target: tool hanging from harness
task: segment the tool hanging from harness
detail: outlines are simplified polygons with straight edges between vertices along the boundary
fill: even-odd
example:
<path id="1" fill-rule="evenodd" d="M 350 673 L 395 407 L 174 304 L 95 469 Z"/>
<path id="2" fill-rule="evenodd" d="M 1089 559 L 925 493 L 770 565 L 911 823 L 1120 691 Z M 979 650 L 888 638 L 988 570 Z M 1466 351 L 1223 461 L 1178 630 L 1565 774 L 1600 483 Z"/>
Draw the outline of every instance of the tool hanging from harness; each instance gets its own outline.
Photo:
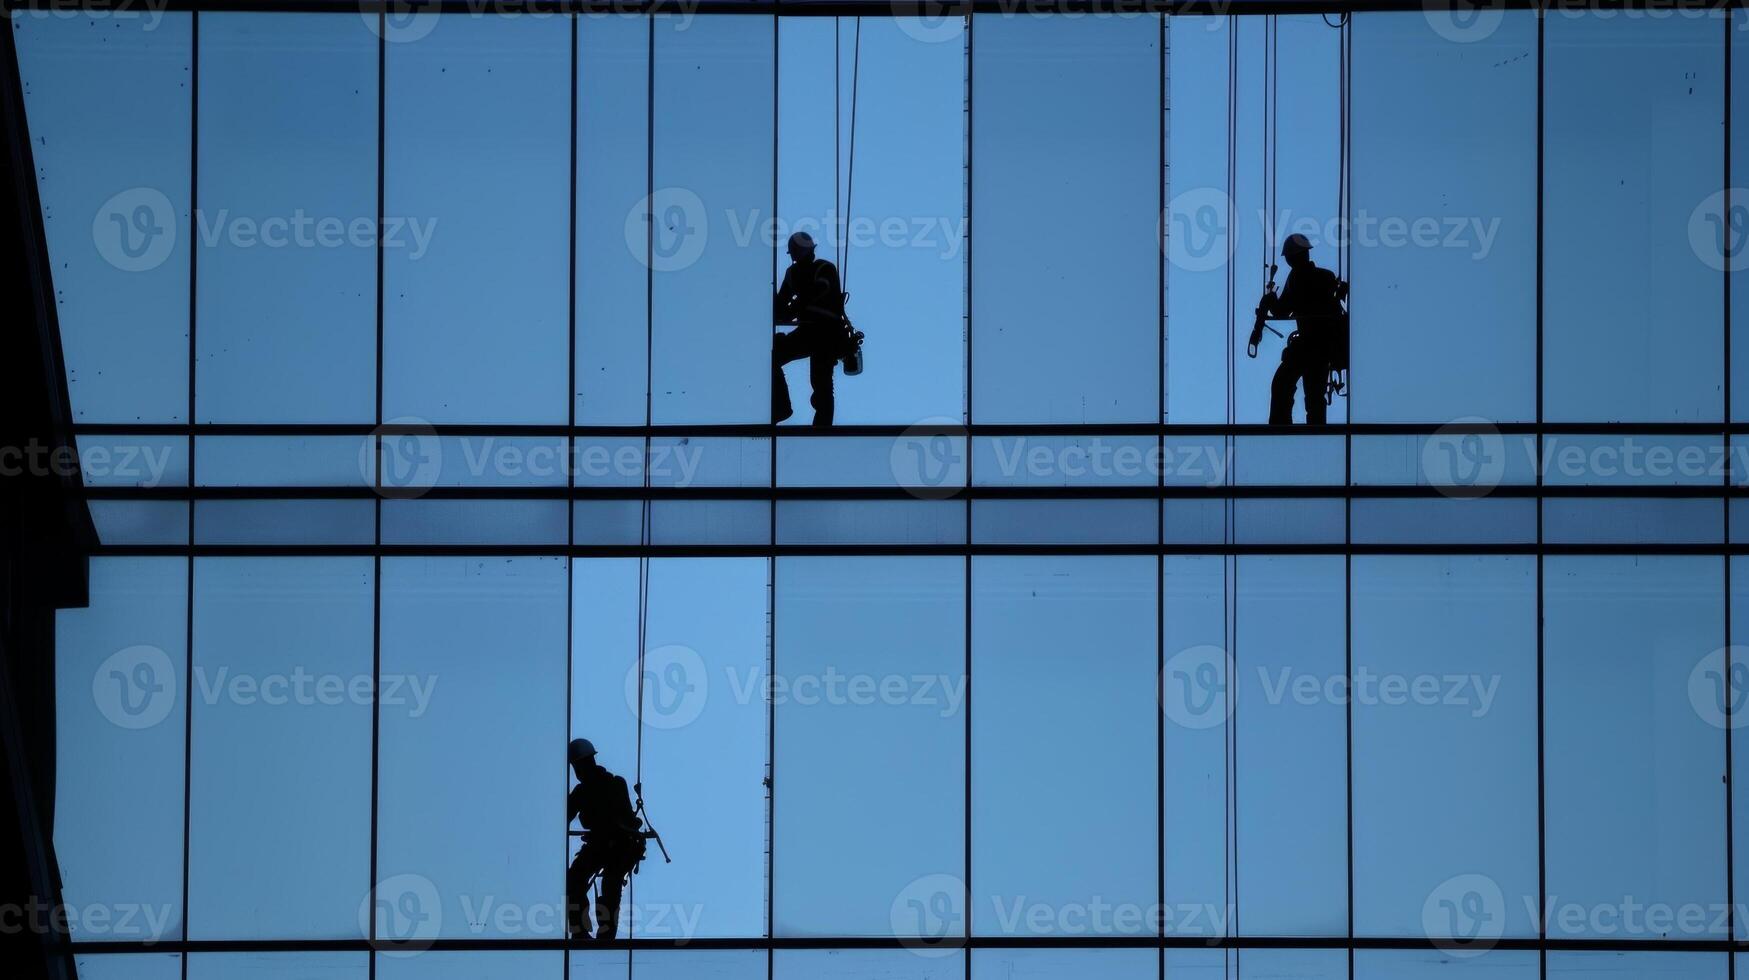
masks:
<path id="1" fill-rule="evenodd" d="M 1323 396 L 1326 405 L 1347 394 L 1350 347 L 1347 270 L 1347 213 L 1349 117 L 1349 61 L 1351 34 L 1349 14 L 1344 13 L 1334 24 L 1324 17 L 1326 25 L 1338 30 L 1338 99 L 1339 103 L 1338 226 L 1345 231 L 1337 237 L 1336 288 L 1329 301 L 1339 311 L 1322 317 L 1293 317 L 1320 320 L 1318 334 L 1327 368 Z M 1270 303 L 1276 292 L 1276 241 L 1278 205 L 1277 195 L 1278 109 L 1278 16 L 1268 15 L 1264 24 L 1262 142 L 1263 147 L 1262 192 L 1266 217 L 1264 298 L 1258 305 L 1246 356 L 1258 357 L 1258 342 L 1265 329 L 1290 343 L 1311 342 L 1297 330 L 1287 336 L 1268 322 L 1273 318 Z"/>
<path id="2" fill-rule="evenodd" d="M 861 16 L 857 16 L 854 34 L 848 160 L 844 209 L 841 213 L 844 229 L 838 237 L 838 251 L 841 297 L 840 311 L 845 337 L 845 352 L 842 357 L 846 377 L 860 375 L 864 368 L 863 342 L 866 334 L 856 328 L 848 314 L 849 301 L 848 278 L 850 214 L 853 203 L 854 175 L 856 152 L 857 115 L 859 97 Z M 838 72 L 836 66 L 841 45 L 839 18 L 834 19 L 835 58 L 834 103 L 835 148 L 839 143 L 839 129 L 840 102 L 837 91 Z"/>

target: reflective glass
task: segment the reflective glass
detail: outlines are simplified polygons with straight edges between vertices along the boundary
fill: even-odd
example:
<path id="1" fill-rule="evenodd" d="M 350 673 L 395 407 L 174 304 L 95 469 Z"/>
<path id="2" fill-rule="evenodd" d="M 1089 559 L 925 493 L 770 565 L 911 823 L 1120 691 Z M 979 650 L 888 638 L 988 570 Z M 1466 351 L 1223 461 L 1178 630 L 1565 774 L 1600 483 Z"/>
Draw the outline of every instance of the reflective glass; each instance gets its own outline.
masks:
<path id="1" fill-rule="evenodd" d="M 563 834 L 558 775 L 566 739 L 563 677 L 566 645 L 566 562 L 558 558 L 382 558 L 381 563 L 381 697 L 378 789 L 376 935 L 398 941 L 457 936 L 553 937 L 562 933 L 563 867 L 557 848 Z M 388 684 L 399 682 L 400 698 L 390 704 Z M 483 828 L 490 828 L 492 847 L 481 847 Z M 522 914 L 500 915 L 505 907 Z"/>
<path id="2" fill-rule="evenodd" d="M 67 10 L 12 15 L 50 264 L 73 416 L 79 422 L 188 422 L 190 244 L 198 239 L 190 216 L 192 108 L 192 15 L 158 10 L 99 17 L 67 16 Z"/>
<path id="3" fill-rule="evenodd" d="M 626 894 L 620 936 L 663 938 L 745 937 L 765 934 L 765 853 L 767 810 L 768 569 L 764 559 L 652 559 L 649 569 L 646 653 L 640 699 L 638 629 L 639 568 L 636 559 L 591 559 L 578 561 L 573 578 L 572 733 L 596 743 L 603 766 L 634 783 L 639 773 L 639 720 L 643 725 L 641 770 L 650 818 L 677 856 L 670 865 L 654 849 Z"/>
<path id="4" fill-rule="evenodd" d="M 1713 421 L 1723 419 L 1723 289 L 1718 271 L 1708 266 L 1691 230 L 1708 196 L 1719 189 L 1724 148 L 1724 31 L 1719 15 L 1657 18 L 1577 11 L 1547 19 L 1545 58 L 1543 249 L 1544 307 L 1543 416 L 1552 421 Z"/>
<path id="5" fill-rule="evenodd" d="M 347 938 L 359 935 L 358 909 L 370 871 L 372 676 L 374 580 L 371 558 L 204 558 L 195 560 L 194 643 L 194 707 L 191 773 L 189 884 L 192 939 Z"/>
<path id="6" fill-rule="evenodd" d="M 653 419 L 656 424 L 770 422 L 770 310 L 778 248 L 772 232 L 775 19 L 750 15 L 658 16 L 654 23 L 654 188 L 640 215 L 625 216 L 627 231 L 647 222 L 652 238 L 647 256 L 652 270 L 651 336 Z"/>
<path id="7" fill-rule="evenodd" d="M 1144 557 L 997 557 L 973 559 L 972 673 L 976 686 L 972 736 L 972 927 L 977 935 L 1060 935 L 1151 934 L 1155 928 L 1146 916 L 1157 897 L 1156 701 L 1153 696 L 1157 651 L 1156 560 Z M 1040 778 L 1073 773 L 1074 786 L 1100 786 L 1100 808 L 1096 818 L 1079 791 L 1040 793 Z M 1093 849 L 1062 828 L 1088 825 L 1094 819 L 1101 845 Z"/>
<path id="8" fill-rule="evenodd" d="M 1346 769 L 1347 720 L 1341 684 L 1345 674 L 1346 609 L 1343 559 L 1333 556 L 1245 556 L 1237 561 L 1234 586 L 1237 599 L 1235 736 L 1235 841 L 1238 932 L 1256 936 L 1338 935 L 1346 933 L 1348 793 Z"/>
<path id="9" fill-rule="evenodd" d="M 1546 859 L 1551 937 L 1720 938 L 1724 919 L 1703 912 L 1725 907 L 1726 887 L 1723 765 L 1725 741 L 1718 728 L 1706 723 L 1691 699 L 1690 679 L 1703 659 L 1724 644 L 1723 564 L 1717 557 L 1549 557 L 1545 559 L 1544 644 Z"/>
<path id="10" fill-rule="evenodd" d="M 95 558 L 91 560 L 89 606 L 61 611 L 57 617 L 55 741 L 56 754 L 55 847 L 73 940 L 136 942 L 183 938 L 183 820 L 188 594 L 185 558 Z"/>
<path id="11" fill-rule="evenodd" d="M 418 250 L 433 225 L 385 221 L 380 236 L 377 229 L 377 102 L 378 36 L 367 19 L 303 14 L 219 14 L 203 17 L 200 24 L 199 213 L 196 292 L 197 422 L 358 422 L 375 418 L 377 248 Z"/>
<path id="12" fill-rule="evenodd" d="M 1473 416 L 1501 422 L 1536 419 L 1536 322 L 1538 24 L 1533 10 L 1475 14 L 1439 7 L 1425 12 L 1363 14 L 1353 18 L 1352 113 L 1353 311 L 1351 348 L 1357 422 L 1443 422 Z M 1439 290 L 1439 302 L 1425 302 L 1428 288 Z"/>
<path id="13" fill-rule="evenodd" d="M 383 248 L 383 417 L 446 423 L 553 423 L 566 421 L 569 353 L 570 33 L 564 18 L 491 16 L 430 18 L 430 32 L 410 42 L 386 45 L 385 223 L 400 222 L 407 228 L 408 248 Z M 422 249 L 410 233 L 422 225 L 428 234 Z"/>
<path id="14" fill-rule="evenodd" d="M 972 51 L 972 195 L 976 220 L 971 252 L 972 418 L 978 422 L 1140 422 L 1159 416 L 1160 258 L 1155 222 L 1135 218 L 1159 209 L 1161 182 L 1161 29 L 1158 17 L 996 16 L 975 17 Z"/>
<path id="15" fill-rule="evenodd" d="M 1367 936 L 1428 936 L 1457 943 L 1536 935 L 1538 884 L 1537 655 L 1537 571 L 1535 558 L 1515 556 L 1358 556 L 1352 566 L 1353 757 L 1355 930 Z"/>
<path id="16" fill-rule="evenodd" d="M 964 935 L 964 915 L 939 923 L 934 909 L 913 899 L 934 897 L 944 884 L 953 905 L 963 905 L 966 653 L 965 642 L 965 558 L 950 557 L 780 559 L 776 564 L 775 754 L 774 931 L 785 936 Z"/>
<path id="17" fill-rule="evenodd" d="M 650 18 L 623 16 L 582 17 L 578 21 L 576 183 L 576 351 L 574 409 L 578 423 L 605 425 L 646 423 L 647 351 L 649 325 L 646 200 L 649 189 L 649 72 Z"/>

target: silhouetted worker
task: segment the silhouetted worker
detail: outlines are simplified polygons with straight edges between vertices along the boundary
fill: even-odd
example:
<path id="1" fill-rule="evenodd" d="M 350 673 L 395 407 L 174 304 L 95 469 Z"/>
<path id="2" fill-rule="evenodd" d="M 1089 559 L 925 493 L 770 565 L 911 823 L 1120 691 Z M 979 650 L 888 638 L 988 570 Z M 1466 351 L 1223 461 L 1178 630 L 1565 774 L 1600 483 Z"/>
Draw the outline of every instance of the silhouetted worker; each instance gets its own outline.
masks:
<path id="1" fill-rule="evenodd" d="M 590 883 L 597 875 L 601 879 L 600 895 L 594 907 L 595 939 L 608 940 L 616 935 L 622 891 L 627 879 L 646 854 L 641 822 L 631 803 L 626 781 L 596 763 L 596 749 L 586 738 L 570 741 L 567 754 L 578 784 L 568 794 L 567 828 L 572 819 L 578 820 L 584 832 L 583 844 L 566 874 L 567 916 L 572 937 L 591 938 L 586 906 Z"/>
<path id="2" fill-rule="evenodd" d="M 789 238 L 787 250 L 792 262 L 784 276 L 774 300 L 774 325 L 796 324 L 796 330 L 774 337 L 772 391 L 774 423 L 784 421 L 794 413 L 783 371 L 784 364 L 806 357 L 810 363 L 811 400 L 815 426 L 831 426 L 835 407 L 833 376 L 837 361 L 847 353 L 848 338 L 844 306 L 838 271 L 831 261 L 816 257 L 814 240 L 805 232 L 798 231 Z"/>
<path id="3" fill-rule="evenodd" d="M 1259 317 L 1248 342 L 1253 351 L 1262 338 L 1263 316 L 1295 319 L 1297 329 L 1289 336 L 1271 386 L 1269 425 L 1292 425 L 1292 404 L 1296 384 L 1303 388 L 1307 424 L 1318 425 L 1326 423 L 1326 389 L 1332 362 L 1331 348 L 1343 311 L 1341 304 L 1346 288 L 1332 271 L 1318 267 L 1310 257 L 1311 244 L 1305 235 L 1296 233 L 1287 237 L 1281 254 L 1291 269 L 1281 295 L 1276 295 L 1272 282 L 1259 304 Z"/>

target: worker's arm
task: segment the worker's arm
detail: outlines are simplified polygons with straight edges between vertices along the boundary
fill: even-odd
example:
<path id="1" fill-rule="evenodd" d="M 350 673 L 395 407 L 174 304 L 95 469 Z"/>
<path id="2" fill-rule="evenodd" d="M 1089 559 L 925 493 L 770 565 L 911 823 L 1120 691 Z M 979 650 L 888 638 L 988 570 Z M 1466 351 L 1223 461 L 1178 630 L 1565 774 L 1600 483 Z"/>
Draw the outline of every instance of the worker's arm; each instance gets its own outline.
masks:
<path id="1" fill-rule="evenodd" d="M 627 784 L 623 777 L 615 776 L 615 785 L 614 802 L 620 811 L 619 821 L 624 829 L 633 833 L 641 832 L 642 822 L 632 804 Z"/>
<path id="2" fill-rule="evenodd" d="M 791 280 L 793 267 L 786 271 L 774 296 L 773 311 L 773 324 L 792 324 L 796 322 L 796 291 Z"/>

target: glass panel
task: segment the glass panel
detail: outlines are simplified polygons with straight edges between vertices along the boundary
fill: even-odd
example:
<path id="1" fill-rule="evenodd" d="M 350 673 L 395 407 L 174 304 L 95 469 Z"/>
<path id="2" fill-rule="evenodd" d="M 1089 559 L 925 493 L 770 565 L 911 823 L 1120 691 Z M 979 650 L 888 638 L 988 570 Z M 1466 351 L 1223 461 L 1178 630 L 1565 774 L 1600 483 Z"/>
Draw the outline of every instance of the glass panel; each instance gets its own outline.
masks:
<path id="1" fill-rule="evenodd" d="M 1588 12 L 1549 18 L 1546 27 L 1545 173 L 1544 200 L 1544 417 L 1552 421 L 1709 421 L 1723 419 L 1723 291 L 1718 272 L 1699 259 L 1691 237 L 1691 215 L 1719 185 L 1723 163 L 1725 30 L 1716 13 L 1707 17 L 1628 18 Z M 1626 270 L 1624 275 L 1599 275 L 1603 268 Z"/>
<path id="2" fill-rule="evenodd" d="M 1749 126 L 1740 107 L 1749 104 L 1749 73 L 1732 70 L 1729 146 L 1730 176 L 1728 189 L 1706 197 L 1690 216 L 1689 234 L 1700 260 L 1711 268 L 1728 270 L 1730 305 L 1727 312 L 1730 341 L 1731 418 L 1734 422 L 1749 419 L 1749 335 L 1749 251 L 1749 177 Z M 1729 33 L 1733 66 L 1741 64 L 1745 51 L 1743 33 L 1749 29 L 1749 12 L 1732 11 L 1733 25 Z"/>
<path id="3" fill-rule="evenodd" d="M 1346 534 L 1346 503 L 1343 499 L 1325 498 L 1295 499 L 1273 498 L 1243 498 L 1232 502 L 1234 539 L 1239 543 L 1261 545 L 1334 544 L 1342 542 Z"/>
<path id="4" fill-rule="evenodd" d="M 1615 435 L 1576 435 L 1548 434 L 1543 437 L 1541 453 L 1545 483 L 1552 486 L 1587 485 L 1618 486 L 1719 486 L 1726 480 L 1728 459 L 1723 438 L 1717 436 Z"/>
<path id="5" fill-rule="evenodd" d="M 88 505 L 101 544 L 183 545 L 189 541 L 190 508 L 184 501 L 92 500 Z"/>
<path id="6" fill-rule="evenodd" d="M 1537 643 L 1536 559 L 1516 556 L 1365 556 L 1352 559 L 1354 696 L 1353 727 L 1355 929 L 1359 935 L 1389 937 L 1425 935 L 1467 952 L 1465 945 L 1538 935 L 1534 912 L 1538 904 Z"/>
<path id="7" fill-rule="evenodd" d="M 978 500 L 972 504 L 972 535 L 975 544 L 1153 544 L 1158 538 L 1159 504 L 1153 500 L 1069 500 Z"/>
<path id="8" fill-rule="evenodd" d="M 374 542 L 376 531 L 376 508 L 373 499 L 324 500 L 270 499 L 266 500 L 203 500 L 195 502 L 195 543 L 205 545 L 277 544 L 298 545 L 369 545 Z M 174 505 L 186 509 L 186 505 L 179 502 Z"/>
<path id="9" fill-rule="evenodd" d="M 767 562 L 762 559 L 685 559 L 654 559 L 649 566 L 647 652 L 644 666 L 642 770 L 649 815 L 676 853 L 674 864 L 663 862 L 653 846 L 622 905 L 620 935 L 638 938 L 750 937 L 765 934 L 765 849 L 767 824 L 766 681 L 768 677 Z M 574 582 L 572 734 L 595 742 L 603 766 L 633 782 L 638 777 L 638 562 L 633 559 L 591 559 L 576 563 Z"/>
<path id="10" fill-rule="evenodd" d="M 647 214 L 625 222 L 648 221 L 651 231 L 653 421 L 660 424 L 769 422 L 771 329 L 768 324 L 777 247 L 770 234 L 774 159 L 774 19 L 765 16 L 702 16 L 660 16 L 655 19 L 653 194 L 646 200 Z"/>
<path id="11" fill-rule="evenodd" d="M 777 445 L 779 486 L 904 486 L 919 496 L 945 497 L 967 482 L 967 439 L 961 430 L 927 429 L 907 432 L 896 438 L 876 437 L 804 437 L 779 439 Z"/>
<path id="12" fill-rule="evenodd" d="M 1161 28 L 1157 17 L 983 16 L 974 25 L 972 188 L 977 223 L 971 260 L 972 413 L 977 422 L 1140 422 L 1159 417 L 1161 266 L 1155 220 L 1137 220 L 1161 204 Z"/>
<path id="13" fill-rule="evenodd" d="M 375 418 L 377 247 L 415 259 L 430 245 L 435 223 L 397 218 L 377 230 L 377 103 L 378 39 L 371 20 L 303 14 L 216 14 L 203 18 L 200 26 L 199 147 L 200 251 L 197 258 L 197 401 L 199 422 L 359 422 Z"/>
<path id="14" fill-rule="evenodd" d="M 1008 980 L 1013 977 L 1031 980 L 1073 980 L 1096 975 L 1104 980 L 1158 980 L 1159 954 L 1156 950 L 1133 949 L 1002 949 L 978 949 L 971 954 L 970 980 Z"/>
<path id="15" fill-rule="evenodd" d="M 202 486 L 370 486 L 375 468 L 375 447 L 371 438 L 355 436 L 203 436 L 196 439 L 196 484 Z"/>
<path id="16" fill-rule="evenodd" d="M 1426 12 L 1362 14 L 1353 20 L 1351 161 L 1354 215 L 1352 356 L 1358 394 L 1356 419 L 1369 422 L 1424 422 L 1479 417 L 1499 422 L 1536 419 L 1536 319 L 1538 26 L 1534 11 L 1487 11 L 1471 18 L 1438 6 Z M 1594 97 L 1578 85 L 1562 92 L 1562 101 Z M 1550 168 L 1550 184 L 1564 183 L 1572 168 Z M 1431 288 L 1441 291 L 1440 303 L 1423 301 Z"/>
<path id="17" fill-rule="evenodd" d="M 870 337 L 867 347 L 884 368 L 836 383 L 836 423 L 908 423 L 924 419 L 964 419 L 965 106 L 962 97 L 966 69 L 963 18 L 865 18 L 852 20 L 780 19 L 778 152 L 779 238 L 804 230 L 819 243 L 818 257 L 840 264 L 843 288 L 853 293 L 847 312 Z M 792 362 L 785 371 L 794 403 L 803 405 L 810 385 L 806 359 Z M 829 118 L 837 123 L 837 146 L 821 136 Z M 857 136 L 851 155 L 850 122 L 854 110 Z M 790 423 L 803 425 L 812 419 L 804 409 Z"/>
<path id="18" fill-rule="evenodd" d="M 1165 728 L 1163 845 L 1166 935 L 1212 938 L 1228 935 L 1232 920 L 1229 806 L 1230 735 L 1232 662 L 1227 623 L 1231 597 L 1227 574 L 1230 558 L 1206 556 L 1169 556 L 1163 559 L 1164 590 L 1163 637 L 1165 662 L 1159 681 Z"/>
<path id="19" fill-rule="evenodd" d="M 1540 980 L 1541 972 L 1538 952 L 1494 951 L 1465 957 L 1455 956 L 1446 951 L 1384 950 L 1360 950 L 1355 953 L 1353 980 Z"/>
<path id="20" fill-rule="evenodd" d="M 567 534 L 567 514 L 565 500 L 520 499 L 516 500 L 390 500 L 381 501 L 381 535 L 383 544 L 517 545 L 564 544 Z"/>
<path id="21" fill-rule="evenodd" d="M 776 666 L 772 691 L 777 717 L 774 873 L 775 931 L 784 936 L 963 936 L 965 764 L 965 558 L 781 558 L 776 568 Z M 959 912 L 943 923 L 929 905 L 912 903 L 945 892 Z"/>
<path id="22" fill-rule="evenodd" d="M 986 557 L 974 560 L 972 651 L 977 703 L 972 735 L 973 825 L 972 927 L 977 935 L 1150 935 L 1157 929 L 1147 914 L 1157 901 L 1157 705 L 1153 695 L 1157 664 L 1156 560 L 1149 557 Z M 1039 793 L 1040 773 L 1073 773 L 1075 785 L 1100 786 L 1100 814 L 1091 817 L 1081 793 Z M 1100 847 L 1090 848 L 1080 836 L 1062 831 L 1097 819 Z"/>
<path id="23" fill-rule="evenodd" d="M 1022 436 L 980 437 L 972 440 L 972 471 L 978 486 L 1150 486 L 1157 483 L 1165 466 L 1159 441 L 1153 437 L 1095 435 L 1079 436 Z"/>
<path id="24" fill-rule="evenodd" d="M 1709 654 L 1693 667 L 1689 681 L 1690 696 L 1696 710 L 1709 725 L 1728 730 L 1733 749 L 1731 790 L 1733 803 L 1731 832 L 1734 840 L 1732 876 L 1738 889 L 1749 879 L 1749 854 L 1745 854 L 1743 844 L 1749 841 L 1749 801 L 1744 794 L 1749 791 L 1749 780 L 1742 776 L 1743 768 L 1749 765 L 1749 697 L 1749 647 L 1739 641 L 1749 621 L 1749 564 L 1740 556 L 1729 557 L 1730 646 Z M 1749 935 L 1749 922 L 1741 913 L 1735 917 L 1735 940 Z"/>
<path id="25" fill-rule="evenodd" d="M 1537 501 L 1533 499 L 1390 499 L 1351 499 L 1352 541 L 1357 544 L 1534 544 L 1537 539 Z"/>
<path id="26" fill-rule="evenodd" d="M 1546 975 L 1552 978 L 1584 978 L 1598 976 L 1630 976 L 1644 980 L 1723 980 L 1728 974 L 1729 960 L 1725 954 L 1652 951 L 1608 952 L 1586 951 L 1551 951 L 1548 955 Z"/>
<path id="27" fill-rule="evenodd" d="M 1235 482 L 1244 485 L 1341 485 L 1345 482 L 1346 450 L 1343 438 L 1326 436 L 1235 437 L 1233 458 Z"/>
<path id="28" fill-rule="evenodd" d="M 786 545 L 885 544 L 914 545 L 948 545 L 965 543 L 967 528 L 965 501 L 905 500 L 786 500 L 777 502 L 778 543 Z"/>
<path id="29" fill-rule="evenodd" d="M 189 478 L 188 440 L 182 437 L 97 434 L 82 434 L 75 436 L 80 476 L 84 486 L 156 487 L 165 486 L 187 486 Z M 59 467 L 63 463 L 50 457 L 50 467 Z"/>
<path id="30" fill-rule="evenodd" d="M 1235 582 L 1238 683 L 1236 712 L 1234 821 L 1239 933 L 1266 936 L 1340 935 L 1347 934 L 1348 796 L 1346 769 L 1347 720 L 1344 701 L 1346 608 L 1343 559 L 1335 556 L 1263 556 L 1238 558 Z"/>
<path id="31" fill-rule="evenodd" d="M 12 16 L 23 86 L 69 389 L 75 420 L 89 422 L 187 422 L 189 407 L 189 243 L 196 238 L 190 223 L 192 16 L 158 10 L 139 17 Z"/>
<path id="32" fill-rule="evenodd" d="M 381 675 L 409 679 L 405 699 L 380 709 L 377 935 L 402 942 L 442 937 L 557 936 L 562 934 L 562 918 L 555 914 L 510 919 L 482 911 L 489 900 L 495 908 L 559 910 L 563 900 L 563 868 L 558 850 L 563 833 L 559 777 L 565 736 L 564 657 L 566 646 L 566 562 L 559 558 L 386 558 L 381 560 Z M 425 701 L 414 698 L 413 679 L 425 686 Z M 490 828 L 492 847 L 480 847 L 482 828 Z"/>
<path id="33" fill-rule="evenodd" d="M 1552 543 L 1601 543 L 1694 544 L 1717 543 L 1723 540 L 1724 503 L 1716 499 L 1635 499 L 1631 498 L 1555 499 L 1543 500 L 1543 532 L 1545 541 Z"/>
<path id="34" fill-rule="evenodd" d="M 910 950 L 844 949 L 840 950 L 777 950 L 773 957 L 772 980 L 964 980 L 966 973 L 964 954 L 957 950 L 939 951 L 942 955 L 922 958 Z"/>
<path id="35" fill-rule="evenodd" d="M 1445 430 L 1429 435 L 1356 436 L 1352 440 L 1351 481 L 1356 485 L 1399 485 L 1432 486 L 1453 496 L 1473 497 L 1488 492 L 1497 486 L 1534 484 L 1541 458 L 1536 435 L 1502 435 L 1488 426 L 1480 431 Z"/>
<path id="36" fill-rule="evenodd" d="M 193 939 L 342 939 L 359 935 L 358 907 L 370 869 L 372 691 L 400 690 L 406 678 L 373 679 L 374 596 L 371 558 L 218 558 L 196 560 L 194 690 L 189 878 Z"/>
<path id="37" fill-rule="evenodd" d="M 1227 368 L 1232 352 L 1228 334 L 1228 292 L 1233 274 L 1231 261 L 1237 230 L 1231 226 L 1232 187 L 1227 176 L 1228 99 L 1212 85 L 1229 76 L 1230 19 L 1226 17 L 1167 17 L 1170 46 L 1167 78 L 1169 93 L 1168 195 L 1164 218 L 1167 284 L 1166 421 L 1181 423 L 1217 423 L 1229 421 Z"/>
<path id="38" fill-rule="evenodd" d="M 651 506 L 651 542 L 656 545 L 766 545 L 771 539 L 771 503 L 763 500 L 667 500 L 653 502 Z"/>
<path id="39" fill-rule="evenodd" d="M 1718 557 L 1550 557 L 1545 560 L 1544 666 L 1548 927 L 1551 937 L 1722 939 L 1722 916 L 1669 917 L 1675 910 L 1724 908 L 1726 888 L 1723 766 L 1726 741 L 1694 709 L 1688 687 L 1695 664 L 1724 643 L 1723 566 Z"/>
<path id="40" fill-rule="evenodd" d="M 651 22 L 648 18 L 628 16 L 585 16 L 578 19 L 576 225 L 576 368 L 575 417 L 580 424 L 629 425 L 645 423 L 650 378 L 647 372 L 649 272 L 645 262 L 649 226 L 645 220 L 649 175 L 648 79 Z"/>
<path id="41" fill-rule="evenodd" d="M 1239 980 L 1347 980 L 1348 972 L 1347 951 L 1335 949 L 1299 950 L 1287 949 L 1258 949 L 1245 951 L 1237 958 Z"/>
<path id="42" fill-rule="evenodd" d="M 55 734 L 56 782 L 54 841 L 73 940 L 140 942 L 183 938 L 183 816 L 188 600 L 185 558 L 93 558 L 90 562 L 89 606 L 57 613 Z"/>
<path id="43" fill-rule="evenodd" d="M 75 957 L 77 975 L 84 980 L 182 980 L 181 954 L 150 954 L 120 954 L 82 955 Z"/>
<path id="44" fill-rule="evenodd" d="M 415 957 L 398 957 L 390 953 L 376 956 L 374 976 L 383 980 L 530 980 L 559 980 L 564 974 L 564 952 L 558 951 L 491 950 L 487 951 L 426 951 Z"/>
<path id="45" fill-rule="evenodd" d="M 384 223 L 420 221 L 429 231 L 426 249 L 383 249 L 384 333 L 383 413 L 388 420 L 406 417 L 449 423 L 554 423 L 567 421 L 569 339 L 570 21 L 554 17 L 483 16 L 441 19 L 419 42 L 387 45 Z"/>
<path id="46" fill-rule="evenodd" d="M 366 980 L 370 975 L 370 955 L 365 953 L 349 952 L 222 952 L 193 954 L 188 957 L 186 980 Z"/>

